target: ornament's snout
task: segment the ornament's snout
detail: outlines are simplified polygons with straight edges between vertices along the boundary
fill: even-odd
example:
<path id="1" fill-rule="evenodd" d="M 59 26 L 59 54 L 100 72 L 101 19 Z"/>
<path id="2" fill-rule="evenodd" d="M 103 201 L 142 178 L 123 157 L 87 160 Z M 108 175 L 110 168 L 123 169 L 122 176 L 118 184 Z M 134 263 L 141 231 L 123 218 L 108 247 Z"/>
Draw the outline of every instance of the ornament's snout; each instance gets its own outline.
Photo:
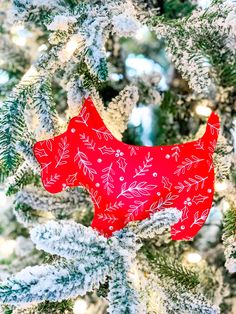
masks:
<path id="1" fill-rule="evenodd" d="M 62 174 L 56 169 L 55 165 L 52 161 L 50 154 L 50 149 L 52 150 L 52 142 L 51 138 L 50 140 L 41 141 L 36 143 L 33 147 L 33 151 L 36 159 L 40 165 L 41 169 L 41 178 L 42 184 L 47 191 L 53 194 L 61 192 L 66 189 L 66 185 L 62 184 L 61 186 L 58 184 L 54 184 L 60 180 L 61 180 Z"/>

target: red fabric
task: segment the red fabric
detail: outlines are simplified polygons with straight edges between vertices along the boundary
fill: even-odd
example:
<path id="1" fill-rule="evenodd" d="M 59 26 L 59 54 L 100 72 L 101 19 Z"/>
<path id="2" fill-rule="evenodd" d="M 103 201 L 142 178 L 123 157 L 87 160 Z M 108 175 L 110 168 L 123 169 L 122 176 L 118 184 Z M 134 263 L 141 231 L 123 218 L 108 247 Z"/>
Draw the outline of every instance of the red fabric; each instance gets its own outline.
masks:
<path id="1" fill-rule="evenodd" d="M 122 228 L 131 220 L 142 220 L 149 217 L 151 213 L 170 207 L 175 207 L 182 212 L 182 218 L 171 229 L 172 239 L 176 240 L 191 239 L 199 230 L 205 221 L 211 208 L 214 189 L 214 171 L 212 161 L 212 156 L 217 140 L 220 125 L 218 116 L 213 112 L 209 118 L 205 133 L 200 139 L 194 141 L 176 145 L 152 147 L 128 145 L 116 139 L 107 128 L 89 97 L 84 103 L 79 115 L 71 119 L 66 132 L 51 139 L 38 142 L 34 145 L 34 153 L 42 168 L 41 177 L 45 189 L 51 193 L 57 193 L 69 187 L 82 186 L 87 189 L 94 204 L 94 216 L 91 226 L 107 237 L 111 236 L 113 232 Z"/>

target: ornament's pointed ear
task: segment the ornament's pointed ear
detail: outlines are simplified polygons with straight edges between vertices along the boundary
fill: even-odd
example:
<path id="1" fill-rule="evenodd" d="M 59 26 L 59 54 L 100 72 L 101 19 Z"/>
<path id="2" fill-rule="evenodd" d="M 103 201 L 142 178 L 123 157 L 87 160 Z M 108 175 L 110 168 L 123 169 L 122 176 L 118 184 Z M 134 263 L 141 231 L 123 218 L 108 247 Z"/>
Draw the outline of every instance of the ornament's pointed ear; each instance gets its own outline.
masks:
<path id="1" fill-rule="evenodd" d="M 33 151 L 36 159 L 40 165 L 41 169 L 41 178 L 42 184 L 47 191 L 54 194 L 55 193 L 61 192 L 62 188 L 55 185 L 54 184 L 55 182 L 59 180 L 60 176 L 59 172 L 55 170 L 55 164 L 54 162 L 56 157 L 55 155 L 55 151 L 57 151 L 57 142 L 56 137 L 47 140 L 43 140 L 35 143 L 33 147 Z"/>
<path id="2" fill-rule="evenodd" d="M 82 108 L 87 107 L 87 108 L 94 107 L 94 104 L 92 99 L 90 96 L 86 98 L 85 97 L 83 103 Z"/>
<path id="3" fill-rule="evenodd" d="M 86 97 L 88 98 L 85 98 L 82 106 L 77 116 L 73 117 L 70 121 L 68 128 L 71 128 L 78 124 L 83 124 L 84 126 L 93 128 L 95 127 L 99 128 L 101 127 L 105 127 L 103 120 L 100 114 L 95 106 L 93 101 L 91 97 Z"/>
<path id="4" fill-rule="evenodd" d="M 82 109 L 86 107 L 89 111 L 90 110 L 95 109 L 96 111 L 96 108 L 93 101 L 91 97 L 90 96 L 86 98 L 85 98 L 83 103 L 81 111 L 82 111 Z"/>
<path id="5" fill-rule="evenodd" d="M 93 116 L 93 120 L 94 120 L 98 119 L 103 121 L 100 114 L 93 101 L 91 97 L 90 96 L 86 98 L 85 99 L 83 104 L 83 108 L 86 107 L 89 113 L 90 111 L 94 117 Z"/>
<path id="6" fill-rule="evenodd" d="M 215 113 L 213 111 L 208 119 L 208 120 L 205 132 L 202 138 L 203 142 L 207 145 L 205 146 L 213 146 L 211 147 L 215 148 L 217 141 L 220 129 L 220 125 L 219 116 Z"/>

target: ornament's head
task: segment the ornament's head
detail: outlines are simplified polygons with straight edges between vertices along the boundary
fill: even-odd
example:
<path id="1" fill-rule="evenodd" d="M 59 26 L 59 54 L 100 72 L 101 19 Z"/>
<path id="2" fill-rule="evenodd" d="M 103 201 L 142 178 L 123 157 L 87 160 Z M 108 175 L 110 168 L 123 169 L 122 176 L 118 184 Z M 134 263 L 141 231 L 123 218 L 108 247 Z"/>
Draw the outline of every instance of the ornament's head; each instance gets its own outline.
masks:
<path id="1" fill-rule="evenodd" d="M 93 179 L 96 172 L 91 166 L 91 162 L 88 156 L 88 151 L 90 151 L 90 155 L 96 155 L 95 146 L 95 142 L 88 136 L 88 119 L 90 118 L 92 107 L 95 109 L 92 100 L 89 97 L 85 102 L 78 116 L 71 119 L 67 127 L 67 131 L 51 139 L 39 141 L 34 145 L 33 150 L 36 158 L 41 166 L 41 170 L 42 182 L 46 190 L 52 193 L 57 193 L 67 189 L 67 188 L 76 186 L 83 185 L 84 181 L 83 180 L 86 175 L 91 179 Z M 102 120 L 101 119 L 96 110 L 95 111 L 93 117 L 94 121 Z"/>

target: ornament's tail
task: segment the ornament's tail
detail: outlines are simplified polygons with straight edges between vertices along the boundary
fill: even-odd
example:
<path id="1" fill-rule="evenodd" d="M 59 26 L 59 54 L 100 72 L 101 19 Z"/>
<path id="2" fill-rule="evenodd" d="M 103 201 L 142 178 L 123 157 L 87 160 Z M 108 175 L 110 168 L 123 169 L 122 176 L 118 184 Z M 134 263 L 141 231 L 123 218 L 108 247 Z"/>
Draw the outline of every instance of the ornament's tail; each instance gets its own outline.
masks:
<path id="1" fill-rule="evenodd" d="M 217 143 L 217 141 L 220 129 L 220 124 L 219 117 L 216 113 L 212 112 L 208 120 L 205 132 L 203 136 L 202 137 L 202 141 L 204 144 L 205 148 L 210 147 L 212 147 L 212 154 L 214 153 L 214 149 Z"/>

